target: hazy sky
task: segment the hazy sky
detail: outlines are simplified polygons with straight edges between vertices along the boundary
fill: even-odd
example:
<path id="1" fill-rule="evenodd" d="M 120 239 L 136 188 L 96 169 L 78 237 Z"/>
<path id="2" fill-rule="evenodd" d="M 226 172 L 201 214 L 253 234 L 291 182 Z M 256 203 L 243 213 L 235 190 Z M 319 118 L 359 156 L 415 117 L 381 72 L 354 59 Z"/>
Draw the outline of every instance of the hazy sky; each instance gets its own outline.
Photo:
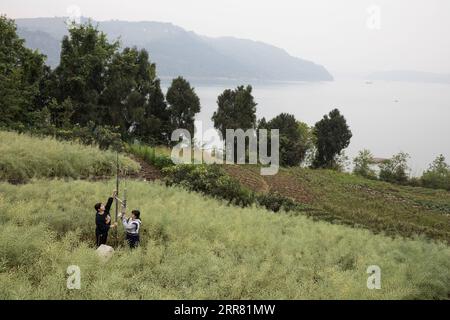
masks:
<path id="1" fill-rule="evenodd" d="M 67 16 L 67 8 L 74 4 L 79 7 L 83 16 L 91 17 L 97 20 L 107 20 L 114 19 L 134 21 L 143 20 L 170 22 L 203 35 L 214 36 L 231 36 L 263 41 L 286 49 L 290 54 L 325 65 L 333 74 L 358 73 L 394 69 L 404 69 L 450 73 L 450 0 L 310 0 L 306 1 L 296 0 L 142 0 L 69 0 L 42 0 L 38 1 L 20 0 L 2 0 L 0 4 L 0 12 L 13 18 Z"/>

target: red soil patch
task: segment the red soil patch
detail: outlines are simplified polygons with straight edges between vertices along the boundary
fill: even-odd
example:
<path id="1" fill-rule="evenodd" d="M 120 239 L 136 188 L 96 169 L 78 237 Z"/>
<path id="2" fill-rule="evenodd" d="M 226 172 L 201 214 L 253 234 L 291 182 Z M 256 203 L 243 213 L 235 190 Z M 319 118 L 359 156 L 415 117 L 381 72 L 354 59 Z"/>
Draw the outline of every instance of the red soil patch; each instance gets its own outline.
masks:
<path id="1" fill-rule="evenodd" d="M 313 197 L 305 188 L 298 179 L 284 172 L 280 171 L 275 175 L 271 176 L 264 176 L 265 181 L 268 183 L 270 192 L 276 192 L 286 197 L 288 197 L 300 203 L 311 204 L 313 201 Z"/>
<path id="2" fill-rule="evenodd" d="M 153 166 L 149 164 L 145 161 L 140 158 L 130 155 L 129 156 L 130 158 L 137 162 L 138 162 L 141 167 L 141 170 L 136 174 L 131 174 L 126 176 L 129 178 L 138 178 L 142 179 L 146 181 L 160 180 L 162 176 L 160 170 Z"/>
<path id="3" fill-rule="evenodd" d="M 224 165 L 223 168 L 227 173 L 235 179 L 238 180 L 241 185 L 251 190 L 256 192 L 267 193 L 269 190 L 269 186 L 261 175 L 250 168 L 245 167 L 237 165 Z"/>
<path id="4" fill-rule="evenodd" d="M 263 193 L 276 192 L 297 202 L 310 204 L 314 201 L 312 196 L 301 183 L 298 178 L 292 176 L 280 170 L 276 175 L 270 176 L 264 176 L 260 175 L 260 171 L 257 167 L 233 165 L 224 165 L 223 168 L 228 174 L 240 182 L 243 186 L 248 188 L 253 191 Z"/>

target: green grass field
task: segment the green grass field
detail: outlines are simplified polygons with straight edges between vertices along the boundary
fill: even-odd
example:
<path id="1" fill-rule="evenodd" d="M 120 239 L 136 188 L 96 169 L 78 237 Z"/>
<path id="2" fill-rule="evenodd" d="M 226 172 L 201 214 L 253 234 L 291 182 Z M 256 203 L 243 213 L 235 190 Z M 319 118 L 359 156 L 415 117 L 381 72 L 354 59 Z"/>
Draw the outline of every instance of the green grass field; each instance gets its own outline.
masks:
<path id="1" fill-rule="evenodd" d="M 116 170 L 116 153 L 108 151 L 101 151 L 97 148 L 93 146 L 86 146 L 75 143 L 60 141 L 50 138 L 38 138 L 12 132 L 0 131 L 0 180 L 6 180 L 17 183 L 25 182 L 32 178 L 55 177 L 86 178 L 104 176 L 112 176 Z M 139 171 L 139 165 L 132 160 L 122 155 L 119 158 L 121 169 L 125 172 L 133 173 Z"/>
<path id="2" fill-rule="evenodd" d="M 448 193 L 434 190 L 405 188 L 331 172 L 299 169 L 282 169 L 279 175 L 265 179 L 238 169 L 234 175 L 244 175 L 248 184 L 259 184 L 263 193 L 275 188 L 279 191 L 296 196 L 316 210 L 312 213 L 327 212 L 331 217 L 317 217 L 326 220 L 349 223 L 354 227 L 314 220 L 302 214 L 274 213 L 257 207 L 243 208 L 228 206 L 223 202 L 177 188 L 169 188 L 160 183 L 131 180 L 122 181 L 121 189 L 127 188 L 129 209 L 141 209 L 142 215 L 141 248 L 131 252 L 124 243 L 123 229 L 119 227 L 118 242 L 110 232 L 109 244 L 118 246 L 111 260 L 104 262 L 96 256 L 94 244 L 94 203 L 105 200 L 115 186 L 115 181 L 108 179 L 95 182 L 71 178 L 113 174 L 114 153 L 104 153 L 95 148 L 10 133 L 0 132 L 0 244 L 0 299 L 297 299 L 448 299 L 450 292 L 450 248 L 447 243 L 448 227 Z M 382 289 L 373 291 L 367 288 L 367 267 L 377 264 L 381 269 Z M 81 290 L 67 290 L 67 268 L 72 264 L 81 268 Z M 138 170 L 138 164 L 122 156 L 122 166 L 132 171 Z M 384 232 L 391 221 L 389 236 L 373 233 L 367 229 Z M 26 184 L 10 184 L 18 175 Z M 403 233 L 411 238 L 400 238 Z"/>
<path id="3" fill-rule="evenodd" d="M 114 181 L 103 182 L 43 180 L 24 185 L 0 184 L 0 299 L 76 299 L 125 299 L 129 298 L 164 299 L 170 298 L 199 299 L 264 299 L 351 298 L 360 299 L 447 298 L 450 291 L 450 249 L 446 244 L 433 243 L 424 239 L 408 240 L 375 235 L 365 230 L 313 221 L 305 217 L 276 214 L 257 208 L 237 208 L 176 188 L 168 188 L 156 183 L 130 181 L 124 182 L 127 188 L 130 208 L 139 208 L 142 212 L 143 227 L 141 248 L 131 253 L 126 247 L 120 248 L 108 263 L 103 263 L 96 256 L 93 246 L 94 219 L 93 204 L 106 198 L 113 187 Z M 366 270 L 369 265 L 379 265 L 382 272 L 382 290 L 369 290 L 366 286 L 367 277 Z M 81 269 L 81 290 L 66 290 L 66 267 L 77 264 Z"/>

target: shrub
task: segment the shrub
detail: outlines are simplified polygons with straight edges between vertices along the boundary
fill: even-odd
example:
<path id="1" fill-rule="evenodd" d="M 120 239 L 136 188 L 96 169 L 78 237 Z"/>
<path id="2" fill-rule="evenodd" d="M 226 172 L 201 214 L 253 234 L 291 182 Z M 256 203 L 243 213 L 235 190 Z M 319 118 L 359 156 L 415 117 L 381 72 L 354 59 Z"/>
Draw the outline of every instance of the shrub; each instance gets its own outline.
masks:
<path id="1" fill-rule="evenodd" d="M 171 159 L 171 158 L 168 157 L 163 155 L 155 155 L 153 159 L 153 165 L 159 169 L 161 170 L 162 169 L 168 167 L 175 165 L 174 164 Z"/>
<path id="2" fill-rule="evenodd" d="M 353 173 L 360 176 L 371 179 L 376 179 L 376 175 L 375 171 L 371 168 L 371 164 L 372 164 L 374 159 L 372 154 L 369 150 L 365 149 L 361 151 L 359 151 L 358 156 L 353 159 L 354 166 Z"/>
<path id="3" fill-rule="evenodd" d="M 246 206 L 251 205 L 254 201 L 252 192 L 244 188 L 235 180 L 229 176 L 217 165 L 198 165 L 183 164 L 162 169 L 165 176 L 166 184 L 170 186 L 173 185 L 181 185 L 190 190 L 198 192 L 218 198 L 227 200 L 229 203 L 242 206 Z"/>
<path id="4" fill-rule="evenodd" d="M 132 143 L 134 144 L 127 145 L 127 151 L 139 157 L 148 163 L 153 165 L 160 170 L 167 167 L 173 166 L 174 164 L 170 157 L 164 154 L 158 154 L 154 148 L 146 145 L 137 143 Z"/>
<path id="5" fill-rule="evenodd" d="M 226 200 L 231 204 L 238 205 L 244 207 L 256 204 L 269 210 L 274 212 L 285 211 L 303 211 L 302 205 L 297 203 L 291 199 L 276 193 L 257 194 L 241 186 L 239 182 L 230 176 L 218 165 L 188 165 L 176 165 L 162 170 L 165 176 L 166 184 L 170 186 L 175 185 L 180 185 L 189 190 L 202 193 L 217 198 Z"/>
<path id="6" fill-rule="evenodd" d="M 303 208 L 291 199 L 283 196 L 278 193 L 274 192 L 275 193 L 269 192 L 270 193 L 258 195 L 256 199 L 257 203 L 265 208 L 274 212 L 278 212 L 281 210 L 288 212 L 289 211 L 299 211 Z"/>
<path id="7" fill-rule="evenodd" d="M 440 189 L 450 190 L 450 166 L 445 162 L 445 158 L 443 155 L 439 155 L 433 162 L 430 166 L 428 170 L 422 175 L 421 180 L 423 186 L 431 188 Z"/>
<path id="8" fill-rule="evenodd" d="M 395 155 L 390 159 L 385 161 L 384 163 L 380 164 L 380 171 L 379 175 L 379 179 L 387 182 L 403 184 L 407 183 L 408 179 L 408 175 L 407 173 L 409 170 L 407 163 L 409 156 L 407 153 L 401 152 L 399 154 Z"/>

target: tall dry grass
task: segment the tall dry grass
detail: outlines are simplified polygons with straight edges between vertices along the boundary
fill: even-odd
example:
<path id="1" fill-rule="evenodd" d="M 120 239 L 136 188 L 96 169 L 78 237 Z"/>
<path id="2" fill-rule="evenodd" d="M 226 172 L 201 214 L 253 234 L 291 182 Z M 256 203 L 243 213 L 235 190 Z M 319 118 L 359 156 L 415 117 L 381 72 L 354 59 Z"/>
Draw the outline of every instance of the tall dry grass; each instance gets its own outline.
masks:
<path id="1" fill-rule="evenodd" d="M 114 186 L 114 181 L 101 182 L 69 181 L 39 181 L 17 186 L 0 182 L 0 298 L 5 299 L 284 299 L 397 299 L 414 298 L 447 299 L 450 292 L 450 248 L 445 244 L 419 239 L 411 240 L 375 235 L 369 231 L 321 222 L 315 222 L 305 217 L 276 214 L 257 208 L 238 208 L 176 188 L 167 188 L 159 184 L 124 180 L 123 186 L 127 188 L 129 209 L 141 209 L 143 222 L 141 247 L 133 251 L 122 245 L 109 262 L 104 263 L 97 258 L 93 247 L 94 219 L 93 204 L 106 198 Z M 382 290 L 369 290 L 366 285 L 368 275 L 366 271 L 369 265 L 379 265 L 382 273 Z M 66 284 L 68 265 L 78 265 L 81 270 L 81 290 L 67 290 Z"/>
<path id="2" fill-rule="evenodd" d="M 80 144 L 57 140 L 52 138 L 38 138 L 23 134 L 19 134 L 12 132 L 0 131 L 0 180 L 5 180 L 13 182 L 25 182 L 32 178 L 51 178 L 58 177 L 85 178 L 95 176 L 110 176 L 115 174 L 116 166 L 116 153 L 109 151 L 104 151 L 100 150 L 95 146 L 85 146 Z M 121 170 L 132 173 L 139 171 L 139 165 L 132 160 L 122 155 L 119 158 Z"/>

